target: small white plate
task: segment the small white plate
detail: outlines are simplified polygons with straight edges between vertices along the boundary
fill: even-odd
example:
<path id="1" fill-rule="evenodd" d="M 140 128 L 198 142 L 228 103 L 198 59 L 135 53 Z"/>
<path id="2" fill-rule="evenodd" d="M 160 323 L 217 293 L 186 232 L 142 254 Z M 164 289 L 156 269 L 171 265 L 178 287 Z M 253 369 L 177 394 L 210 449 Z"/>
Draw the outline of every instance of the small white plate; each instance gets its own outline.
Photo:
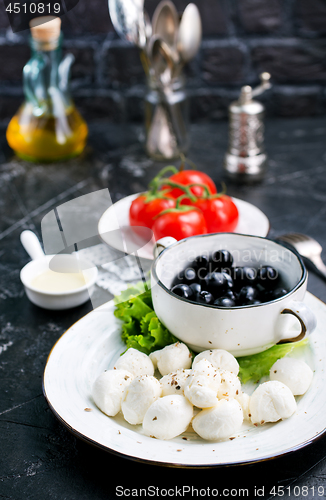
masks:
<path id="1" fill-rule="evenodd" d="M 115 230 L 129 226 L 129 211 L 132 201 L 141 193 L 138 193 L 124 198 L 120 200 L 107 209 L 101 217 L 98 224 L 98 233 L 104 242 L 116 249 L 124 252 L 129 253 L 128 248 L 137 248 L 138 257 L 153 260 L 153 247 L 155 242 L 154 237 L 149 242 L 138 236 L 132 231 L 128 231 L 126 237 L 118 238 Z M 264 237 L 268 234 L 270 226 L 269 220 L 263 212 L 253 205 L 245 201 L 236 198 L 232 198 L 238 209 L 239 213 L 239 222 L 234 232 L 238 233 Z"/>
<path id="2" fill-rule="evenodd" d="M 259 462 L 292 452 L 309 444 L 322 435 L 326 429 L 326 372 L 324 368 L 326 356 L 326 337 L 323 330 L 326 320 L 326 304 L 307 292 L 305 301 L 313 310 L 317 318 L 317 328 L 311 337 L 310 344 L 298 350 L 301 356 L 314 370 L 314 378 L 311 386 L 305 395 L 297 399 L 298 405 L 296 413 L 287 420 L 256 427 L 245 423 L 240 432 L 235 435 L 235 439 L 216 442 L 205 441 L 190 431 L 172 440 L 165 441 L 144 436 L 141 425 L 133 426 L 124 421 L 121 415 L 111 418 L 103 414 L 96 406 L 92 399 L 91 392 L 92 385 L 98 375 L 106 369 L 112 368 L 120 353 L 124 351 L 125 347 L 120 338 L 120 323 L 113 315 L 114 305 L 110 302 L 91 312 L 70 328 L 56 343 L 49 356 L 43 377 L 43 391 L 50 407 L 59 420 L 75 435 L 98 447 L 125 457 L 159 465 L 190 467 L 211 467 Z"/>

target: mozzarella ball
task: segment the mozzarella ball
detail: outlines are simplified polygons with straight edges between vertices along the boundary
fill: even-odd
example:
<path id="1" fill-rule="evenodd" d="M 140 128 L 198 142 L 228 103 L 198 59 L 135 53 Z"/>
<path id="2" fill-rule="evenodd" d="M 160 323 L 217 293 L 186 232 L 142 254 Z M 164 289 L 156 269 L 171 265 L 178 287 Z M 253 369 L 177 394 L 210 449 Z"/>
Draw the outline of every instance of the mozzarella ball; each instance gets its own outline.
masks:
<path id="1" fill-rule="evenodd" d="M 125 370 L 107 370 L 98 376 L 93 385 L 92 394 L 95 403 L 102 412 L 109 416 L 115 416 L 120 410 L 124 390 L 131 382 L 134 377 L 131 373 Z"/>
<path id="2" fill-rule="evenodd" d="M 184 394 L 189 401 L 195 406 L 202 408 L 206 408 L 211 407 L 217 404 L 218 400 L 217 394 L 221 384 L 221 377 L 220 373 L 210 362 L 205 359 L 201 359 L 196 365 L 187 379 L 184 388 Z"/>
<path id="3" fill-rule="evenodd" d="M 184 387 L 187 379 L 191 373 L 191 369 L 182 370 L 178 370 L 165 376 L 160 379 L 160 383 L 162 388 L 162 396 L 174 394 L 184 395 Z"/>
<path id="4" fill-rule="evenodd" d="M 169 345 L 160 350 L 158 350 L 150 354 L 150 358 L 155 366 L 163 376 L 176 371 L 180 369 L 190 369 L 192 360 L 191 354 L 187 346 L 181 342 L 177 342 L 177 343 Z"/>
<path id="5" fill-rule="evenodd" d="M 243 412 L 243 416 L 244 420 L 250 421 L 250 412 L 249 407 L 250 401 L 250 397 L 247 393 L 241 392 L 237 396 L 236 394 L 235 399 L 238 401 L 242 408 Z"/>
<path id="6" fill-rule="evenodd" d="M 149 357 L 145 354 L 133 348 L 129 348 L 117 361 L 115 364 L 114 369 L 124 369 L 130 372 L 135 376 L 143 375 L 147 375 L 154 376 L 154 367 L 152 362 Z"/>
<path id="7" fill-rule="evenodd" d="M 206 359 L 212 363 L 214 367 L 220 370 L 226 370 L 238 375 L 239 371 L 239 365 L 236 359 L 232 354 L 225 350 L 221 349 L 213 349 L 209 350 L 203 351 L 196 356 L 193 361 L 192 368 L 202 359 Z"/>
<path id="8" fill-rule="evenodd" d="M 182 395 L 168 395 L 156 400 L 149 408 L 146 413 L 143 420 L 143 430 L 146 435 L 160 439 L 169 440 L 183 433 L 189 425 L 193 416 L 193 408 L 190 402 Z"/>
<path id="9" fill-rule="evenodd" d="M 122 412 L 124 417 L 127 422 L 134 425 L 142 423 L 145 414 L 148 408 L 161 396 L 162 390 L 160 383 L 154 376 L 142 375 L 133 379 L 131 383 L 126 388 L 123 395 L 121 406 Z"/>
<path id="10" fill-rule="evenodd" d="M 308 390 L 313 378 L 313 372 L 309 366 L 303 361 L 298 359 L 285 357 L 276 361 L 270 370 L 270 380 L 276 380 L 283 383 L 290 388 L 294 396 L 298 395 L 302 395 Z"/>
<path id="11" fill-rule="evenodd" d="M 243 421 L 243 412 L 240 403 L 234 399 L 222 399 L 212 408 L 202 410 L 195 416 L 192 422 L 192 426 L 195 432 L 205 440 L 217 440 L 229 437 L 240 429 Z"/>
<path id="12" fill-rule="evenodd" d="M 221 378 L 221 383 L 216 396 L 220 399 L 234 398 L 241 393 L 241 383 L 239 378 L 235 374 L 225 370 L 219 370 Z"/>
<path id="13" fill-rule="evenodd" d="M 249 409 L 252 423 L 257 424 L 263 424 L 266 422 L 275 422 L 281 419 L 289 418 L 296 410 L 297 406 L 293 395 L 290 389 L 282 383 L 278 381 L 268 381 L 258 386 L 258 387 L 250 397 Z"/>

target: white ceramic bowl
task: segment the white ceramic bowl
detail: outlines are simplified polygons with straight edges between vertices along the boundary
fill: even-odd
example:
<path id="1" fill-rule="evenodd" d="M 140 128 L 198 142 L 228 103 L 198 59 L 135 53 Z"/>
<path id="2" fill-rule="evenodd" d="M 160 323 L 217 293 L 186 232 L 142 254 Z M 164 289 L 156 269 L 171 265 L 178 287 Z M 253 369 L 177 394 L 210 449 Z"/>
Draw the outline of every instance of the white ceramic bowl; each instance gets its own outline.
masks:
<path id="1" fill-rule="evenodd" d="M 20 274 L 20 278 L 25 288 L 26 293 L 29 299 L 36 305 L 43 308 L 53 310 L 60 310 L 69 309 L 85 303 L 89 299 L 94 287 L 97 277 L 97 268 L 85 260 L 79 259 L 77 261 L 74 255 L 67 254 L 65 255 L 59 255 L 55 256 L 51 255 L 37 258 L 25 265 Z M 48 270 L 50 262 L 54 257 L 67 272 L 76 272 L 76 262 L 78 262 L 78 268 L 81 269 L 86 282 L 85 285 L 67 292 L 48 292 L 36 288 L 31 284 L 34 278 Z"/>
<path id="2" fill-rule="evenodd" d="M 226 349 L 236 356 L 250 355 L 264 350 L 279 342 L 290 341 L 299 341 L 314 330 L 316 323 L 314 315 L 308 307 L 302 302 L 306 291 L 307 283 L 307 273 L 300 256 L 270 239 L 231 233 L 220 233 L 196 236 L 172 243 L 172 238 L 158 240 L 156 249 L 159 254 L 153 264 L 151 279 L 153 305 L 158 318 L 175 336 L 197 352 L 212 348 Z M 170 291 L 172 279 L 196 257 L 204 253 L 209 255 L 220 249 L 230 250 L 234 258 L 234 266 L 250 265 L 257 268 L 262 265 L 272 265 L 282 276 L 282 285 L 290 291 L 281 298 L 266 303 L 228 308 L 194 303 L 177 296 Z"/>

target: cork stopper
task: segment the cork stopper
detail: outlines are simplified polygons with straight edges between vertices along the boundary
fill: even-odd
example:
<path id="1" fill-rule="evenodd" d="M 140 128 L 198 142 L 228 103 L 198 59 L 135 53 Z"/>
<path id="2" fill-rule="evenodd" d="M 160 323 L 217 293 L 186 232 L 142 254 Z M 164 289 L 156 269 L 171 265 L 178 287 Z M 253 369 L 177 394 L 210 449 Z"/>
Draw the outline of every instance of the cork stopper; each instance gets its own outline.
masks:
<path id="1" fill-rule="evenodd" d="M 30 21 L 30 26 L 32 38 L 37 41 L 46 43 L 47 42 L 52 42 L 58 39 L 60 35 L 61 25 L 61 20 L 59 17 L 51 16 L 45 16 L 36 18 Z"/>

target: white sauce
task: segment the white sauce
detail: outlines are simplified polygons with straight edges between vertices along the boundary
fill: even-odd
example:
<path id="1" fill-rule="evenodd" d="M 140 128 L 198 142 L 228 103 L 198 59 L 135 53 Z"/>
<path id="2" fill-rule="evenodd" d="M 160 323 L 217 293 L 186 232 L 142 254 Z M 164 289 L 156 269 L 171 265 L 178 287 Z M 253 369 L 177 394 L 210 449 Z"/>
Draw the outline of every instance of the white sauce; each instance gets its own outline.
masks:
<path id="1" fill-rule="evenodd" d="M 86 281 L 84 276 L 81 272 L 77 273 L 58 273 L 51 270 L 48 270 L 35 277 L 31 282 L 31 286 L 36 288 L 41 291 L 48 292 L 66 292 L 74 290 L 79 288 L 85 285 Z"/>

